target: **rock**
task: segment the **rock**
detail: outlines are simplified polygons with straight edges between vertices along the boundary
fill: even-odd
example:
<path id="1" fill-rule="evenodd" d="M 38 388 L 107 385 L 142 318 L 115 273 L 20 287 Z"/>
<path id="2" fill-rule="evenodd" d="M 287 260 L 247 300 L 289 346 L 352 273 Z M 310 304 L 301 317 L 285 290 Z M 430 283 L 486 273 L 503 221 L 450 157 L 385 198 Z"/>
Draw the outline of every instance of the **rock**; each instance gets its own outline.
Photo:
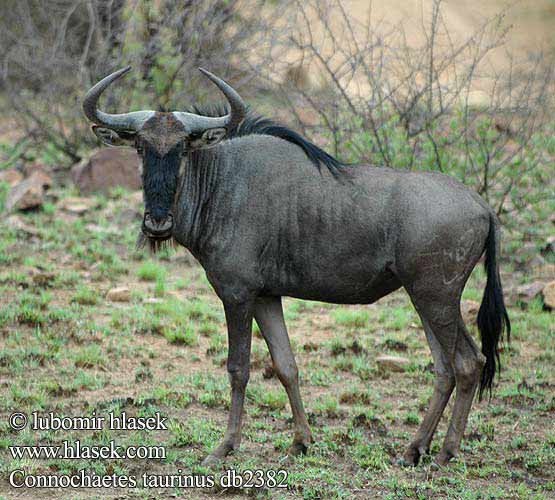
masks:
<path id="1" fill-rule="evenodd" d="M 52 272 L 48 272 L 40 269 L 35 269 L 37 270 L 32 270 L 31 275 L 33 283 L 38 286 L 45 288 L 51 286 L 53 282 L 57 277 L 56 273 Z"/>
<path id="2" fill-rule="evenodd" d="M 0 183 L 7 183 L 11 187 L 15 186 L 25 179 L 24 178 L 23 174 L 16 169 L 12 168 L 13 169 L 8 169 L 0 171 Z"/>
<path id="3" fill-rule="evenodd" d="M 545 244 L 542 246 L 541 250 L 541 254 L 544 256 L 555 253 L 555 236 L 549 236 L 546 240 Z"/>
<path id="4" fill-rule="evenodd" d="M 40 230 L 33 226 L 24 223 L 20 216 L 16 215 L 12 215 L 7 218 L 5 222 L 7 226 L 17 230 L 28 234 L 32 236 L 37 236 L 41 234 Z"/>
<path id="5" fill-rule="evenodd" d="M 473 300 L 461 300 L 461 312 L 464 323 L 468 325 L 476 324 L 477 317 L 480 306 L 480 304 Z"/>
<path id="6" fill-rule="evenodd" d="M 264 368 L 262 375 L 264 379 L 269 379 L 273 378 L 276 374 L 273 364 L 269 363 L 267 363 Z"/>
<path id="7" fill-rule="evenodd" d="M 109 191 L 115 187 L 120 186 L 132 190 L 140 189 L 142 184 L 139 166 L 139 157 L 133 149 L 127 149 L 111 148 L 98 150 L 72 168 L 71 175 L 74 182 L 82 193 L 89 194 L 95 192 L 109 193 Z"/>
<path id="8" fill-rule="evenodd" d="M 555 279 L 555 264 L 548 263 L 538 270 L 540 274 L 541 275 L 545 277 L 554 277 Z"/>
<path id="9" fill-rule="evenodd" d="M 555 281 L 551 281 L 545 285 L 542 291 L 542 297 L 544 305 L 548 310 L 555 310 Z"/>
<path id="10" fill-rule="evenodd" d="M 6 207 L 7 211 L 18 210 L 24 211 L 41 207 L 44 201 L 44 188 L 41 179 L 33 175 L 27 179 L 23 180 L 11 189 L 6 200 Z"/>
<path id="11" fill-rule="evenodd" d="M 406 370 L 410 363 L 409 359 L 403 357 L 386 355 L 383 355 L 376 358 L 376 362 L 379 369 L 383 371 L 398 372 L 402 372 Z"/>
<path id="12" fill-rule="evenodd" d="M 163 303 L 163 299 L 154 297 L 150 297 L 144 299 L 143 303 L 148 304 L 159 304 Z"/>
<path id="13" fill-rule="evenodd" d="M 106 298 L 110 301 L 115 302 L 129 302 L 131 299 L 131 293 L 128 287 L 118 287 L 112 289 L 108 291 Z"/>
<path id="14" fill-rule="evenodd" d="M 117 235 L 119 232 L 117 228 L 111 227 L 104 227 L 99 225 L 93 224 L 87 224 L 85 227 L 86 230 L 92 233 L 101 234 Z"/>
<path id="15" fill-rule="evenodd" d="M 515 297 L 516 301 L 521 303 L 528 304 L 541 294 L 545 286 L 545 283 L 540 281 L 534 281 L 534 282 L 516 287 L 515 292 Z"/>
<path id="16" fill-rule="evenodd" d="M 76 214 L 82 214 L 98 206 L 98 202 L 95 198 L 73 197 L 68 197 L 61 200 L 58 204 L 59 208 L 71 213 Z"/>
<path id="17" fill-rule="evenodd" d="M 51 176 L 44 170 L 36 170 L 27 178 L 34 179 L 34 181 L 42 185 L 44 189 L 48 189 L 52 186 L 53 182 Z"/>
<path id="18" fill-rule="evenodd" d="M 36 179 L 40 179 L 44 187 L 47 189 L 51 187 L 53 183 L 52 178 L 51 169 L 43 164 L 37 163 L 33 163 L 29 164 L 26 164 L 23 168 L 24 177 L 29 178 L 34 176 Z"/>

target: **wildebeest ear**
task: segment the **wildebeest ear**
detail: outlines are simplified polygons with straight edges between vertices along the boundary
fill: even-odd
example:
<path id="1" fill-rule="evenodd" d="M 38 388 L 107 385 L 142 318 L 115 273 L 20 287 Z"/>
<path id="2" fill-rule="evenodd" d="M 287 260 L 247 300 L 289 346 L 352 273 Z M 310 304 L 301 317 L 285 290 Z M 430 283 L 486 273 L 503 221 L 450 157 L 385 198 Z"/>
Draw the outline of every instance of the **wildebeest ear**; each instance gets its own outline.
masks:
<path id="1" fill-rule="evenodd" d="M 198 149 L 209 148 L 217 144 L 226 137 L 227 133 L 227 129 L 223 127 L 213 128 L 205 130 L 200 137 L 189 140 L 189 149 Z"/>
<path id="2" fill-rule="evenodd" d="M 131 132 L 120 132 L 118 133 L 113 130 L 95 125 L 91 127 L 94 133 L 105 145 L 112 146 L 128 146 L 133 145 L 135 136 L 135 134 Z"/>

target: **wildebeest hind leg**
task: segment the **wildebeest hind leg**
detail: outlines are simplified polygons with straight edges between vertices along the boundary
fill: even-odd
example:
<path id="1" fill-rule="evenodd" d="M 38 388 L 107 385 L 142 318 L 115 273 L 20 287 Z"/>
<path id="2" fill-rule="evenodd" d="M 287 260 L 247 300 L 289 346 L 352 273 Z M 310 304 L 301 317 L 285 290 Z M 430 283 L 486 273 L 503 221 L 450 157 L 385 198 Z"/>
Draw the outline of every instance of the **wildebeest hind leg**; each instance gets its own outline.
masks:
<path id="1" fill-rule="evenodd" d="M 257 299 L 255 304 L 254 315 L 269 349 L 277 375 L 286 390 L 292 410 L 295 430 L 293 443 L 290 451 L 293 455 L 306 452 L 308 445 L 313 441 L 304 410 L 299 388 L 297 367 L 290 343 L 283 315 L 281 297 L 265 297 Z"/>
<path id="2" fill-rule="evenodd" d="M 454 357 L 454 366 L 456 382 L 456 396 L 451 421 L 442 447 L 436 459 L 437 464 L 444 465 L 452 458 L 457 455 L 467 422 L 473 399 L 480 379 L 480 375 L 486 359 L 479 350 L 466 328 L 462 319 L 459 314 L 459 334 Z"/>
<path id="3" fill-rule="evenodd" d="M 430 444 L 439 422 L 455 386 L 455 377 L 453 369 L 442 347 L 436 338 L 429 323 L 424 316 L 420 316 L 423 324 L 434 362 L 435 375 L 436 375 L 434 391 L 430 401 L 428 410 L 414 438 L 404 454 L 400 462 L 401 465 L 417 465 L 422 455 L 429 453 Z"/>

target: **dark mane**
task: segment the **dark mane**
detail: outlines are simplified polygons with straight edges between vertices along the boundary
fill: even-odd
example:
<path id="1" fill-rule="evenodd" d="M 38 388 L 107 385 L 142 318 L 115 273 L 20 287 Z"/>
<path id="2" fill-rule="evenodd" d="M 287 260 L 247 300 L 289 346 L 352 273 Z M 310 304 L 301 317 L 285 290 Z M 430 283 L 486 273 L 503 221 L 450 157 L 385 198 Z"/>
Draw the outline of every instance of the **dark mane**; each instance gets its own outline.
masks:
<path id="1" fill-rule="evenodd" d="M 339 174 L 344 164 L 313 143 L 309 141 L 296 132 L 287 127 L 262 116 L 253 113 L 249 111 L 246 117 L 239 126 L 230 131 L 229 138 L 239 137 L 251 135 L 270 135 L 280 138 L 296 145 L 303 149 L 306 155 L 318 169 L 323 165 L 335 176 Z M 226 115 L 227 109 L 225 105 L 209 105 L 207 106 L 195 106 L 189 111 L 197 114 L 214 117 Z"/>

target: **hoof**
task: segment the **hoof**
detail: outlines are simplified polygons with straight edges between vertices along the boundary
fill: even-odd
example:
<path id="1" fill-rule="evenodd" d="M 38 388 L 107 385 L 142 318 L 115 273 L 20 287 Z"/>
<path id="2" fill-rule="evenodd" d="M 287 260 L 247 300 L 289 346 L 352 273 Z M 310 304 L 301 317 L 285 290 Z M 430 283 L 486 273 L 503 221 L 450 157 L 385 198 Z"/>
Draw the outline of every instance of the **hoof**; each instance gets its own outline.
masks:
<path id="1" fill-rule="evenodd" d="M 201 465 L 204 467 L 212 467 L 220 465 L 223 461 L 223 458 L 221 457 L 216 456 L 212 454 L 210 454 L 203 459 L 205 460 L 202 460 Z"/>
<path id="2" fill-rule="evenodd" d="M 444 451 L 442 450 L 437 456 L 434 461 L 433 460 L 432 467 L 436 470 L 437 470 L 448 465 L 451 460 L 455 457 L 455 456 L 456 455 L 449 451 Z"/>
<path id="3" fill-rule="evenodd" d="M 294 442 L 289 449 L 289 455 L 293 456 L 297 456 L 304 455 L 308 452 L 308 446 L 305 444 L 301 442 Z"/>
<path id="4" fill-rule="evenodd" d="M 224 458 L 229 454 L 233 452 L 237 447 L 238 449 L 238 445 L 233 445 L 229 440 L 224 440 L 219 446 L 202 461 L 201 466 L 213 466 L 222 463 Z"/>
<path id="5" fill-rule="evenodd" d="M 421 456 L 427 452 L 423 448 L 419 448 L 410 446 L 405 452 L 402 458 L 399 458 L 396 462 L 397 465 L 404 467 L 413 467 L 417 466 L 420 460 Z"/>

